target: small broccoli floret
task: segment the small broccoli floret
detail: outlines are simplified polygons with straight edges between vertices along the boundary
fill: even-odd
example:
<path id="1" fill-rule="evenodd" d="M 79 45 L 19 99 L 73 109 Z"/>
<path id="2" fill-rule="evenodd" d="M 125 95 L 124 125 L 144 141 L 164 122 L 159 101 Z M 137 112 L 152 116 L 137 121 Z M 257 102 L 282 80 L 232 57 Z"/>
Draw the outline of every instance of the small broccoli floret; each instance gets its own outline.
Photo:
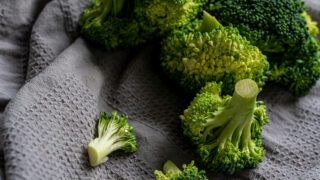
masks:
<path id="1" fill-rule="evenodd" d="M 304 17 L 307 23 L 308 31 L 309 29 L 309 34 L 314 37 L 315 37 L 319 34 L 319 30 L 317 26 L 317 22 L 316 21 L 312 21 L 312 20 L 309 14 L 308 15 L 306 11 L 305 10 L 302 14 L 302 17 Z"/>
<path id="2" fill-rule="evenodd" d="M 311 89 L 316 83 L 320 77 L 320 63 L 318 59 L 320 58 L 319 53 L 320 52 L 319 43 L 315 38 L 310 36 L 308 40 L 304 42 L 306 44 L 302 47 L 298 48 L 293 48 L 289 49 L 283 54 L 269 54 L 268 59 L 271 65 L 271 72 L 269 78 L 272 81 L 280 84 L 288 88 L 293 94 L 300 95 L 305 95 L 309 93 Z"/>
<path id="3" fill-rule="evenodd" d="M 206 0 L 146 0 L 139 3 L 142 4 L 135 9 L 137 16 L 145 18 L 150 22 L 151 27 L 157 27 L 157 31 L 160 35 L 164 35 L 173 29 L 180 27 L 188 23 L 192 20 L 195 19 L 198 14 L 202 9 L 203 5 L 208 1 Z M 146 26 L 146 28 L 151 28 L 147 26 Z"/>
<path id="4" fill-rule="evenodd" d="M 137 144 L 136 139 L 132 132 L 133 128 L 126 122 L 128 117 L 123 115 L 119 116 L 117 112 L 113 112 L 109 115 L 106 113 L 101 112 L 100 114 L 97 131 L 98 137 L 90 141 L 88 147 L 88 151 L 90 163 L 91 166 L 96 166 L 108 160 L 108 155 L 114 151 L 118 150 L 122 150 L 126 152 L 132 152 L 136 151 Z"/>
<path id="5" fill-rule="evenodd" d="M 263 85 L 268 71 L 269 65 L 264 55 L 260 52 L 258 48 L 250 44 L 250 42 L 240 35 L 237 29 L 230 26 L 224 27 L 212 16 L 205 12 L 204 13 L 203 21 L 197 20 L 179 29 L 173 31 L 162 43 L 162 55 L 161 57 L 162 65 L 166 73 L 188 91 L 194 93 L 198 92 L 199 89 L 204 86 L 206 82 L 212 81 L 223 82 L 223 94 L 232 94 L 236 82 L 245 78 L 250 78 L 256 81 L 260 87 Z"/>
<path id="6" fill-rule="evenodd" d="M 187 165 L 185 164 L 182 165 L 183 169 L 182 171 L 171 161 L 169 160 L 164 164 L 163 171 L 155 170 L 154 173 L 156 177 L 156 180 L 207 180 L 206 175 L 205 177 L 205 172 L 204 170 L 198 171 L 198 169 L 195 165 L 194 167 L 194 161 L 191 161 L 191 163 Z"/>
<path id="7" fill-rule="evenodd" d="M 201 89 L 189 106 L 180 117 L 181 118 L 184 135 L 188 136 L 195 145 L 201 160 L 207 167 L 215 171 L 225 171 L 231 173 L 243 168 L 254 168 L 262 161 L 265 151 L 262 146 L 261 127 L 268 122 L 268 118 L 266 114 L 266 108 L 262 102 L 257 102 L 256 98 L 259 92 L 256 82 L 250 79 L 245 79 L 237 82 L 235 86 L 235 90 L 232 97 L 228 95 L 221 97 L 221 85 L 214 82 L 207 83 L 207 85 Z"/>
<path id="8" fill-rule="evenodd" d="M 223 25 L 227 25 L 231 24 L 239 29 L 240 34 L 246 37 L 251 43 L 259 48 L 268 58 L 271 72 L 269 80 L 277 83 L 287 88 L 293 93 L 297 95 L 307 95 L 320 77 L 320 66 L 318 61 L 319 57 L 319 43 L 315 38 L 319 31 L 315 23 L 305 11 L 304 3 L 300 0 L 235 0 L 231 1 L 219 0 L 209 0 L 208 4 L 204 9 L 213 14 L 220 20 Z"/>

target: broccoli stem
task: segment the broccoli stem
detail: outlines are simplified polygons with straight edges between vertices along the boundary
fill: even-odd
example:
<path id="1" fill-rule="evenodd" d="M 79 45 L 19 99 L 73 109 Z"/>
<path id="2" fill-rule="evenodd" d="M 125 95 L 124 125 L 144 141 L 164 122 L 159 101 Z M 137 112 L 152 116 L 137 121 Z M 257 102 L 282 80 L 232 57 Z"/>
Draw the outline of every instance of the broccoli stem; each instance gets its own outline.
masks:
<path id="1" fill-rule="evenodd" d="M 203 11 L 203 21 L 199 30 L 200 32 L 205 33 L 203 32 L 208 32 L 212 31 L 212 30 L 222 26 L 216 18 L 205 11 Z"/>
<path id="2" fill-rule="evenodd" d="M 249 141 L 251 138 L 251 125 L 253 120 L 253 116 L 254 110 L 256 106 L 256 98 L 259 92 L 259 89 L 257 85 L 254 81 L 249 79 L 245 79 L 240 81 L 236 84 L 235 89 L 233 96 L 229 102 L 226 106 L 220 109 L 213 118 L 209 119 L 209 123 L 208 123 L 201 141 L 205 142 L 208 134 L 213 132 L 211 131 L 218 127 L 223 127 L 223 130 L 220 135 L 216 142 L 209 145 L 208 146 L 212 149 L 219 145 L 219 149 L 223 149 L 226 141 L 230 141 L 236 146 L 241 145 L 243 149 L 253 150 L 252 145 Z"/>
<path id="3" fill-rule="evenodd" d="M 122 10 L 124 3 L 125 0 L 113 0 L 113 12 L 112 10 L 113 16 L 117 16 L 120 11 Z"/>
<path id="4" fill-rule="evenodd" d="M 166 173 L 169 171 L 174 171 L 181 172 L 181 170 L 170 160 L 169 160 L 164 164 L 163 168 L 163 172 Z"/>
<path id="5" fill-rule="evenodd" d="M 91 141 L 88 146 L 88 151 L 90 159 L 90 164 L 91 166 L 95 166 L 99 164 L 107 161 L 108 159 L 107 155 L 108 155 L 114 151 L 120 149 L 124 144 L 123 145 L 122 141 L 119 141 L 120 137 L 115 135 L 113 131 L 111 131 L 106 133 L 101 137 L 97 138 Z"/>

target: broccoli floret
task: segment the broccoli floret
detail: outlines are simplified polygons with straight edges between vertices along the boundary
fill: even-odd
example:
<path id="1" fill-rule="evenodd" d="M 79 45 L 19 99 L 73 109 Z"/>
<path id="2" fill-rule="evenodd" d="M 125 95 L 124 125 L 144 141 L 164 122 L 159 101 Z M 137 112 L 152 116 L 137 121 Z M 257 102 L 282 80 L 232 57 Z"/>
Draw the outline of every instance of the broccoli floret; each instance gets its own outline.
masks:
<path id="1" fill-rule="evenodd" d="M 90 163 L 91 166 L 96 166 L 107 161 L 108 159 L 108 155 L 113 152 L 117 150 L 122 150 L 126 152 L 132 152 L 136 151 L 137 144 L 136 139 L 133 133 L 132 134 L 133 127 L 128 124 L 127 121 L 128 117 L 124 115 L 119 116 L 116 111 L 110 114 L 102 112 L 100 114 L 97 131 L 98 137 L 94 139 L 92 139 L 88 145 L 88 151 Z"/>
<path id="2" fill-rule="evenodd" d="M 316 21 L 312 21 L 312 20 L 309 14 L 308 15 L 306 11 L 305 10 L 302 14 L 302 17 L 304 17 L 307 23 L 308 31 L 309 29 L 309 34 L 314 37 L 315 37 L 319 34 L 319 30 L 317 26 L 317 22 Z"/>
<path id="3" fill-rule="evenodd" d="M 180 27 L 188 23 L 192 20 L 195 19 L 198 14 L 202 9 L 203 5 L 206 4 L 207 0 L 147 0 L 139 2 L 141 5 L 134 9 L 137 15 L 143 19 L 147 18 L 148 22 L 150 22 L 151 27 L 156 27 L 157 27 L 157 31 L 160 35 L 164 35 L 173 29 Z M 151 28 L 145 25 L 149 29 Z"/>
<path id="4" fill-rule="evenodd" d="M 98 45 L 103 46 L 110 51 L 122 47 L 130 47 L 139 45 L 155 38 L 161 37 L 174 28 L 179 27 L 187 23 L 191 20 L 195 18 L 198 13 L 207 0 L 128 0 L 120 0 L 116 1 L 112 0 L 93 0 L 91 7 L 85 10 L 80 20 L 79 24 L 81 27 L 81 33 L 85 38 Z"/>
<path id="5" fill-rule="evenodd" d="M 93 4 L 89 8 L 84 10 L 84 12 L 80 19 L 79 24 L 81 27 L 81 34 L 87 39 L 95 44 L 104 48 L 109 51 L 116 49 L 120 47 L 131 47 L 143 43 L 153 38 L 152 32 L 143 31 L 142 27 L 148 22 L 144 21 L 141 21 L 141 19 L 137 19 L 134 14 L 134 7 L 138 0 L 120 0 L 116 1 L 112 0 L 94 0 L 90 3 Z"/>
<path id="6" fill-rule="evenodd" d="M 232 97 L 228 95 L 221 97 L 221 83 L 211 82 L 207 83 L 196 96 L 189 106 L 180 117 L 182 121 L 183 132 L 194 144 L 201 160 L 206 166 L 214 171 L 223 171 L 231 173 L 243 168 L 254 168 L 262 161 L 265 151 L 262 145 L 261 127 L 268 122 L 268 118 L 266 114 L 266 108 L 262 102 L 257 102 L 256 98 L 259 92 L 256 82 L 250 79 L 245 79 L 237 82 L 235 86 L 235 90 Z"/>
<path id="7" fill-rule="evenodd" d="M 269 54 L 268 57 L 271 67 L 271 72 L 269 77 L 270 81 L 278 83 L 286 87 L 293 93 L 297 95 L 305 95 L 309 93 L 311 89 L 316 83 L 320 76 L 320 68 L 319 53 L 320 49 L 318 40 L 310 36 L 304 47 L 299 49 L 288 49 L 285 54 Z"/>
<path id="8" fill-rule="evenodd" d="M 222 0 L 209 0 L 208 5 L 204 7 L 208 12 L 214 14 L 223 25 L 227 25 L 231 24 L 239 29 L 240 34 L 246 37 L 251 43 L 259 48 L 268 58 L 270 65 L 271 75 L 269 79 L 286 87 L 292 92 L 297 95 L 306 95 L 320 77 L 320 66 L 318 61 L 319 57 L 319 42 L 314 38 L 318 33 L 318 29 L 316 25 L 306 13 L 304 3 L 299 0 L 234 0 L 230 1 Z"/>
<path id="9" fill-rule="evenodd" d="M 237 29 L 231 26 L 224 27 L 213 17 L 204 11 L 203 21 L 197 20 L 171 32 L 169 36 L 162 42 L 162 51 L 161 59 L 164 70 L 168 75 L 188 91 L 194 93 L 198 92 L 200 88 L 204 86 L 206 82 L 212 81 L 223 82 L 223 94 L 232 94 L 236 82 L 245 78 L 250 78 L 255 80 L 259 86 L 263 86 L 268 71 L 269 65 L 264 55 L 260 52 L 258 48 L 250 44 L 250 42 L 240 35 Z"/>
<path id="10" fill-rule="evenodd" d="M 205 172 L 204 170 L 198 171 L 198 169 L 195 165 L 194 167 L 194 161 L 191 161 L 191 163 L 187 165 L 185 164 L 182 165 L 183 169 L 182 171 L 171 161 L 169 160 L 164 164 L 163 171 L 155 170 L 154 173 L 156 177 L 156 180 L 207 180 L 206 175 L 205 177 Z"/>

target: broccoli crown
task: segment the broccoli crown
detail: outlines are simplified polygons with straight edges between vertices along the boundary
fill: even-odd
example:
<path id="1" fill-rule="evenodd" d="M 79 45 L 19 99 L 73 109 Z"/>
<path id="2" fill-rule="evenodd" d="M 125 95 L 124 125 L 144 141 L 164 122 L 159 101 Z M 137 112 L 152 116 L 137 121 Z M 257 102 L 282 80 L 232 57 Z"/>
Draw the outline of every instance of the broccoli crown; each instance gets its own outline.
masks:
<path id="1" fill-rule="evenodd" d="M 190 92 L 194 93 L 204 86 L 206 82 L 212 81 L 223 82 L 223 93 L 228 94 L 232 93 L 236 82 L 242 79 L 249 78 L 254 79 L 261 87 L 264 83 L 269 66 L 265 56 L 260 52 L 258 48 L 250 44 L 250 42 L 240 35 L 237 29 L 231 26 L 223 27 L 217 22 L 215 18 L 205 13 L 203 21 L 197 20 L 171 32 L 169 36 L 162 42 L 162 55 L 161 57 L 162 65 L 166 73 L 175 80 L 183 87 Z"/>
<path id="2" fill-rule="evenodd" d="M 291 92 L 297 95 L 306 95 L 320 77 L 320 66 L 318 61 L 319 57 L 319 42 L 314 38 L 319 32 L 315 22 L 312 21 L 310 17 L 305 11 L 304 3 L 299 0 L 227 0 L 210 0 L 208 5 L 205 9 L 209 12 L 214 14 L 224 25 L 231 24 L 239 29 L 240 34 L 246 37 L 252 43 L 258 47 L 268 58 L 270 65 L 270 80 L 288 88 Z"/>
<path id="3" fill-rule="evenodd" d="M 304 4 L 299 0 L 209 0 L 209 4 L 205 9 L 216 16 L 220 20 L 222 24 L 226 25 L 231 23 L 238 28 L 243 35 L 254 44 L 258 46 L 263 52 L 282 52 L 289 46 L 294 46 L 299 44 L 305 40 L 308 36 L 308 31 L 305 19 L 301 15 L 305 9 Z"/>
<path id="4" fill-rule="evenodd" d="M 179 27 L 187 23 L 191 20 L 195 18 L 202 7 L 208 0 L 125 0 L 120 0 L 116 1 L 112 0 L 93 0 L 91 7 L 85 10 L 80 20 L 79 24 L 81 27 L 81 32 L 84 37 L 94 43 L 100 46 L 104 46 L 106 50 L 110 51 L 122 47 L 130 47 L 135 46 L 164 35 L 174 28 Z"/>
<path id="5" fill-rule="evenodd" d="M 262 161 L 265 151 L 262 145 L 261 127 L 268 122 L 268 118 L 266 114 L 266 108 L 262 102 L 257 102 L 256 98 L 260 90 L 254 80 L 245 79 L 238 82 L 235 86 L 235 90 L 233 96 L 221 96 L 222 83 L 211 82 L 207 83 L 196 96 L 189 106 L 180 117 L 182 121 L 183 133 L 192 141 L 196 148 L 202 162 L 209 168 L 215 171 L 225 171 L 232 174 L 237 170 L 243 168 L 254 168 Z"/>
<path id="6" fill-rule="evenodd" d="M 168 160 L 164 165 L 163 169 L 164 173 L 162 171 L 156 170 L 155 169 L 154 173 L 156 177 L 156 180 L 207 180 L 206 175 L 205 177 L 205 172 L 204 170 L 198 171 L 198 168 L 194 165 L 194 161 L 191 161 L 191 163 L 187 165 L 185 164 L 183 164 L 183 170 L 181 171 L 172 161 Z"/>
<path id="7" fill-rule="evenodd" d="M 207 0 L 147 0 L 139 2 L 141 5 L 134 9 L 138 17 L 142 17 L 142 19 L 147 19 L 151 27 L 147 26 L 143 26 L 148 29 L 153 27 L 157 27 L 157 33 L 163 35 L 176 28 L 189 23 L 193 19 L 195 19 L 198 14 L 202 9 L 202 5 L 206 4 Z"/>
<path id="8" fill-rule="evenodd" d="M 133 133 L 132 134 L 133 127 L 128 124 L 127 121 L 128 117 L 124 115 L 119 116 L 116 111 L 110 114 L 102 112 L 101 111 L 98 124 L 97 133 L 98 137 L 90 141 L 88 147 L 88 151 L 90 163 L 91 166 L 96 166 L 108 160 L 108 155 L 114 151 L 118 150 L 122 150 L 126 152 L 132 152 L 136 151 L 137 144 L 136 139 Z"/>
<path id="9" fill-rule="evenodd" d="M 107 50 L 110 51 L 120 47 L 131 47 L 143 43 L 153 38 L 152 31 L 144 31 L 142 27 L 149 23 L 145 21 L 141 21 L 141 19 L 136 18 L 133 11 L 137 1 L 125 0 L 120 0 L 116 1 L 110 0 L 94 0 L 90 3 L 93 5 L 89 8 L 84 10 L 83 14 L 80 19 L 79 24 L 81 27 L 81 34 L 87 39 L 93 43 L 103 47 Z"/>

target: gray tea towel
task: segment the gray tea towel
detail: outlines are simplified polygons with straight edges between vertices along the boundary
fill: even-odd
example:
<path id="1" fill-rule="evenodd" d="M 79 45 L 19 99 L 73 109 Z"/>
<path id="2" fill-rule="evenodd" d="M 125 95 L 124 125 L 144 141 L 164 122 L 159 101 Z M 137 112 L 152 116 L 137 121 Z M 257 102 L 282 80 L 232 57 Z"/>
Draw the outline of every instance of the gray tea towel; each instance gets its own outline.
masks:
<path id="1" fill-rule="evenodd" d="M 79 36 L 77 22 L 84 8 L 89 5 L 89 0 L 0 0 L 0 179 L 87 179 L 154 179 L 153 170 L 162 168 L 162 164 L 169 159 L 180 165 L 196 158 L 188 141 L 181 133 L 179 116 L 192 100 L 164 78 L 159 67 L 158 56 L 158 45 L 150 44 L 140 48 L 123 50 L 108 53 L 89 44 Z M 267 85 L 259 96 L 267 104 L 270 121 L 263 129 L 264 145 L 267 151 L 263 162 L 255 169 L 245 169 L 232 176 L 208 172 L 209 179 L 320 179 L 320 80 L 310 94 L 303 97 L 296 97 L 278 87 Z M 115 110 L 128 115 L 130 124 L 134 126 L 134 132 L 137 138 L 138 146 L 137 152 L 131 154 L 119 152 L 113 153 L 107 162 L 93 169 L 88 165 L 87 144 L 94 137 L 95 127 L 99 111 L 111 112 Z M 320 21 L 320 0 L 307 0 L 306 4 L 313 19 Z"/>

